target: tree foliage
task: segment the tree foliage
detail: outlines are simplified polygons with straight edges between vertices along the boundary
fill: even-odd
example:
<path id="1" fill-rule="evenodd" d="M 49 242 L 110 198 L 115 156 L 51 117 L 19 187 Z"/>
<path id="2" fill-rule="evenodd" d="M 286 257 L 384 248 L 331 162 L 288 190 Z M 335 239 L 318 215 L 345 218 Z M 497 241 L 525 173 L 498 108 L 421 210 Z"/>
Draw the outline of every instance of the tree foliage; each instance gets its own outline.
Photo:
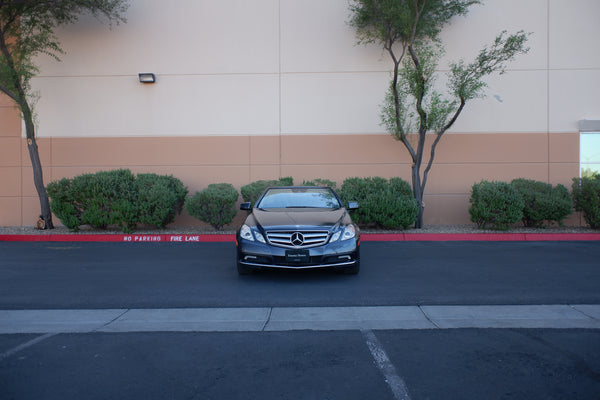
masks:
<path id="1" fill-rule="evenodd" d="M 31 79 L 40 71 L 34 60 L 38 55 L 47 55 L 58 60 L 63 51 L 55 32 L 56 27 L 76 22 L 81 14 L 88 13 L 102 20 L 119 23 L 125 21 L 124 15 L 128 7 L 127 0 L 0 0 L 0 90 L 14 101 L 21 112 L 25 125 L 28 148 L 33 168 L 34 183 L 40 199 L 41 215 L 47 229 L 53 227 L 49 204 L 45 188 L 36 140 L 33 110 L 35 96 L 31 88 Z"/>
<path id="2" fill-rule="evenodd" d="M 492 44 L 481 50 L 476 58 L 470 63 L 460 60 L 450 64 L 447 89 L 445 93 L 438 92 L 435 85 L 438 74 L 438 63 L 444 51 L 440 36 L 443 29 L 453 18 L 466 15 L 470 7 L 482 3 L 477 0 L 351 0 L 350 9 L 352 13 L 349 23 L 355 28 L 358 42 L 364 44 L 374 43 L 383 47 L 393 61 L 392 79 L 382 107 L 382 123 L 390 134 L 402 142 L 412 159 L 412 185 L 415 198 L 420 206 L 416 226 L 422 228 L 424 207 L 423 196 L 429 172 L 434 162 L 436 148 L 445 132 L 455 123 L 468 101 L 484 96 L 486 85 L 484 78 L 495 72 L 503 73 L 508 62 L 514 59 L 517 55 L 529 51 L 525 46 L 528 35 L 522 31 L 512 34 L 501 32 Z M 427 133 L 432 133 L 434 138 L 429 148 L 429 160 L 422 171 Z"/>

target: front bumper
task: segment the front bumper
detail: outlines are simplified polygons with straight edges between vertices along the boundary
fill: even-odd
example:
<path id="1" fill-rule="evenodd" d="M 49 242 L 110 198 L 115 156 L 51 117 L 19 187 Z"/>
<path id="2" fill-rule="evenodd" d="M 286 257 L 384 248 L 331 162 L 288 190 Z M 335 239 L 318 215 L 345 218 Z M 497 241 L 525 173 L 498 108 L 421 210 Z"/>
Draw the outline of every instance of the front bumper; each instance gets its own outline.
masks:
<path id="1" fill-rule="evenodd" d="M 286 248 L 255 242 L 245 240 L 238 237 L 237 244 L 237 255 L 238 263 L 246 267 L 259 269 L 266 268 L 301 269 L 326 268 L 343 268 L 355 266 L 359 261 L 359 238 L 344 241 L 340 241 L 306 249 L 309 258 L 304 261 L 300 262 L 289 261 L 286 257 Z"/>

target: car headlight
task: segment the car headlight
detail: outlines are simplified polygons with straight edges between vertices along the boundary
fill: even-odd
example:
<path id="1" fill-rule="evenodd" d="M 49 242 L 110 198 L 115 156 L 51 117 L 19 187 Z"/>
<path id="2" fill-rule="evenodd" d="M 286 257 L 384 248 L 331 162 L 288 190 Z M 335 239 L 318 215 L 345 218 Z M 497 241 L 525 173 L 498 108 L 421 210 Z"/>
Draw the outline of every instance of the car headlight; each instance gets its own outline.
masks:
<path id="1" fill-rule="evenodd" d="M 245 224 L 241 227 L 240 232 L 240 237 L 246 240 L 250 241 L 254 241 L 255 239 L 259 242 L 264 243 L 266 243 L 264 236 L 259 232 L 256 230 L 254 230 Z"/>
<path id="2" fill-rule="evenodd" d="M 356 235 L 356 231 L 354 226 L 352 225 L 347 225 L 340 229 L 335 232 L 334 233 L 331 238 L 330 242 L 334 242 L 341 239 L 342 241 L 351 239 L 355 237 Z"/>
<path id="3" fill-rule="evenodd" d="M 254 234 L 255 236 L 257 241 L 262 243 L 266 243 L 265 239 L 261 233 L 256 230 L 255 229 Z"/>
<path id="4" fill-rule="evenodd" d="M 338 240 L 339 240 L 340 236 L 341 236 L 342 230 L 337 230 L 332 236 L 330 242 L 334 242 Z"/>
<path id="5" fill-rule="evenodd" d="M 241 228 L 240 231 L 240 237 L 246 240 L 253 241 L 254 241 L 254 237 L 253 235 L 250 227 L 244 224 Z"/>
<path id="6" fill-rule="evenodd" d="M 341 239 L 342 241 L 351 239 L 355 237 L 356 235 L 356 231 L 354 225 L 347 225 L 344 229 Z"/>

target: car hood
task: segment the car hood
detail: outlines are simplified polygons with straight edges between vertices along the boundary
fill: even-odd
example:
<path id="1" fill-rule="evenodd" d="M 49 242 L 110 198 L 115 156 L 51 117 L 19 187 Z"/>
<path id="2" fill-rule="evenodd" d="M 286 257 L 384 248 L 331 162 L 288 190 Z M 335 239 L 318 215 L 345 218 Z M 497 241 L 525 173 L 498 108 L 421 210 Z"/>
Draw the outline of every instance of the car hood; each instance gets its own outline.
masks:
<path id="1" fill-rule="evenodd" d="M 262 226 L 264 230 L 279 229 L 329 229 L 340 223 L 351 223 L 349 216 L 345 208 L 334 210 L 321 210 L 317 211 L 306 209 L 282 210 L 284 209 L 264 210 L 254 209 L 247 222 L 249 224 Z"/>

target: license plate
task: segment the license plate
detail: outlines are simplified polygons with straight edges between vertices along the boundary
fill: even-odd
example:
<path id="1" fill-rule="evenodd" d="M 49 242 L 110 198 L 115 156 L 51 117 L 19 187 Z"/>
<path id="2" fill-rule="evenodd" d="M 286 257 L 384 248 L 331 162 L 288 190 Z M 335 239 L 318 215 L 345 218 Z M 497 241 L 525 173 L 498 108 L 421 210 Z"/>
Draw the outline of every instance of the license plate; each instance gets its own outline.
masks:
<path id="1" fill-rule="evenodd" d="M 309 251 L 307 250 L 286 250 L 286 261 L 288 262 L 299 263 L 305 263 L 310 261 Z"/>

